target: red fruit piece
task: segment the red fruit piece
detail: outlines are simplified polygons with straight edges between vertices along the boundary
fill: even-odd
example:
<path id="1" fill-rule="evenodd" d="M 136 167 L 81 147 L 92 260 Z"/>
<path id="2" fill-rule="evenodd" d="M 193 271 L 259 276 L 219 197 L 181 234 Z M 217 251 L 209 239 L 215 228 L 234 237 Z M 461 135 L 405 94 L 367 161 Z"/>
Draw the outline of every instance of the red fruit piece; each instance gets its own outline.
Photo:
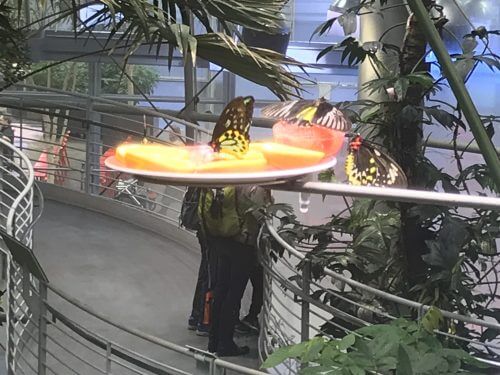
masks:
<path id="1" fill-rule="evenodd" d="M 328 156 L 336 155 L 340 150 L 343 144 L 345 137 L 345 133 L 335 130 L 329 129 L 325 127 L 315 125 L 311 126 L 300 126 L 292 124 L 285 121 L 280 121 L 273 125 L 273 137 L 275 142 L 297 147 L 300 147 L 323 152 Z"/>

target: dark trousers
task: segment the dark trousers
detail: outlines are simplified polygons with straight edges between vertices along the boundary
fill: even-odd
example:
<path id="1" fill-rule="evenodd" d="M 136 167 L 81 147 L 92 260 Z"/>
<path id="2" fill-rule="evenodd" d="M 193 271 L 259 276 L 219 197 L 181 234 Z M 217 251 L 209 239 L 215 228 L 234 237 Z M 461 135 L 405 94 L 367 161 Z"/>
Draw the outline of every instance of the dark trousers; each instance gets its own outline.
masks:
<path id="1" fill-rule="evenodd" d="M 263 269 L 260 263 L 257 260 L 250 273 L 250 280 L 252 287 L 252 292 L 251 303 L 247 317 L 252 320 L 256 320 L 260 313 L 263 305 Z"/>
<path id="2" fill-rule="evenodd" d="M 255 250 L 253 247 L 245 245 L 231 239 L 225 238 L 213 238 L 213 244 L 211 240 L 211 251 L 210 262 L 215 264 L 216 270 L 216 274 L 213 287 L 214 297 L 212 309 L 212 319 L 209 338 L 208 350 L 212 352 L 231 349 L 235 344 L 233 339 L 234 327 L 239 317 L 239 311 L 240 303 L 252 269 Z"/>
<path id="3" fill-rule="evenodd" d="M 202 323 L 204 314 L 205 298 L 206 294 L 209 290 L 210 286 L 210 275 L 211 273 L 209 269 L 209 240 L 198 230 L 197 235 L 200 246 L 201 254 L 201 259 L 198 272 L 198 278 L 193 299 L 191 317 L 195 319 L 198 324 Z"/>

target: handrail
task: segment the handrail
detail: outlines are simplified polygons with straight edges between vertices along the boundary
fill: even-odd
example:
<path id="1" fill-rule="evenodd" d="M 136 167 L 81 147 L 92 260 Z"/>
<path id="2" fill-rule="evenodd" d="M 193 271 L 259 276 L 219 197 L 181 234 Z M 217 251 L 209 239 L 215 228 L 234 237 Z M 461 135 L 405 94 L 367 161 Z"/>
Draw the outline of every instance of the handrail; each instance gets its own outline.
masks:
<path id="1" fill-rule="evenodd" d="M 125 103 L 120 103 L 120 100 L 139 100 L 143 97 L 137 96 L 124 96 L 104 95 L 101 97 L 92 97 L 85 94 L 79 94 L 61 90 L 30 85 L 41 90 L 60 93 L 63 96 L 69 96 L 78 97 L 85 100 L 91 99 L 108 103 L 94 106 L 95 110 L 104 113 L 112 113 L 117 112 L 115 106 L 116 102 L 121 104 L 120 109 L 120 113 L 125 114 L 130 114 L 137 113 L 160 117 L 164 117 L 168 119 L 175 118 L 178 123 L 185 124 L 183 120 L 177 117 L 178 112 L 173 110 L 163 109 L 153 110 L 139 106 L 132 106 Z M 425 141 L 426 147 L 437 149 L 455 150 L 471 153 L 482 154 L 476 142 L 469 143 L 459 142 L 456 145 L 450 142 L 445 142 L 435 139 L 430 138 Z M 6 106 L 18 109 L 22 109 L 26 106 L 36 107 L 46 94 L 21 91 L 8 91 L 0 92 L 0 104 L 3 97 L 36 97 L 30 102 L 23 99 L 22 105 L 14 106 L 10 104 Z M 190 113 L 191 120 L 214 123 L 218 120 L 219 116 L 215 114 L 195 112 Z M 269 118 L 257 117 L 253 117 L 253 126 L 260 128 L 271 128 L 275 121 Z M 207 101 L 200 99 L 200 103 L 213 104 L 226 104 L 221 100 L 211 100 Z M 45 106 L 56 108 L 61 107 L 61 103 L 57 100 L 52 103 L 44 103 Z M 191 127 L 205 134 L 211 134 L 207 130 L 191 123 Z M 273 103 L 274 101 L 263 100 L 256 102 L 264 104 Z M 500 156 L 500 147 L 496 147 L 495 150 Z M 16 84 L 16 86 L 24 87 L 26 85 Z M 178 102 L 171 100 L 165 100 L 165 102 Z M 155 102 L 155 97 L 150 99 Z M 179 104 L 184 101 L 178 100 Z M 96 122 L 88 120 L 95 124 Z M 42 98 L 35 98 L 39 96 Z"/>
<path id="2" fill-rule="evenodd" d="M 82 303 L 70 296 L 51 284 L 40 281 L 50 290 L 74 306 L 84 311 L 88 314 L 110 325 L 134 336 L 140 338 L 169 350 L 171 350 L 184 355 L 194 357 L 195 353 L 188 348 L 170 342 L 144 332 L 138 329 L 128 327 L 110 319 L 104 315 L 97 312 L 87 305 Z M 248 375 L 268 375 L 266 373 L 235 364 L 218 358 L 214 359 L 206 356 L 202 356 L 201 359 L 205 362 L 209 363 L 213 361 L 225 368 L 235 370 Z"/>
<path id="3" fill-rule="evenodd" d="M 129 109 L 130 108 L 136 108 L 139 113 L 158 117 L 162 117 L 168 120 L 176 122 L 190 128 L 194 129 L 198 131 L 207 132 L 207 131 L 196 124 L 185 120 L 175 116 L 170 115 L 165 113 L 161 113 L 155 110 L 149 109 L 142 107 L 135 107 L 128 104 L 108 99 L 101 97 L 92 96 L 87 94 L 82 94 L 74 92 L 70 92 L 63 90 L 52 88 L 47 88 L 42 86 L 25 84 L 15 84 L 18 86 L 31 89 L 38 90 L 48 91 L 70 96 L 103 103 L 110 104 L 117 107 Z"/>
<path id="4" fill-rule="evenodd" d="M 19 195 L 15 199 L 8 213 L 6 223 L 6 231 L 9 235 L 14 236 L 14 231 L 13 233 L 15 223 L 14 223 L 16 211 L 17 207 L 27 194 L 29 194 L 33 186 L 34 182 L 34 170 L 30 160 L 24 153 L 20 152 L 9 142 L 5 140 L 0 138 L 0 143 L 2 147 L 6 147 L 10 149 L 20 157 L 26 165 L 28 169 L 28 179 L 23 189 Z"/>
<path id="5" fill-rule="evenodd" d="M 431 306 L 426 305 L 391 294 L 369 286 L 342 275 L 325 267 L 324 270 L 325 274 L 352 287 L 360 289 L 387 300 L 393 302 L 413 308 L 421 312 L 425 312 L 431 308 Z M 476 324 L 500 331 L 500 324 L 496 323 L 492 323 L 487 321 L 462 315 L 444 310 L 441 311 L 444 317 L 458 320 L 473 324 Z M 305 259 L 305 256 L 284 240 L 279 234 L 273 226 L 270 220 L 266 220 L 266 228 L 276 241 L 291 254 L 299 259 Z"/>
<path id="6" fill-rule="evenodd" d="M 358 186 L 336 183 L 314 182 L 290 182 L 285 184 L 272 186 L 274 190 L 280 190 L 321 194 L 367 198 L 372 198 L 393 201 L 428 204 L 434 204 L 442 206 L 457 206 L 487 209 L 500 210 L 500 198 L 459 194 L 443 193 L 431 191 L 367 186 Z"/>
<path id="7" fill-rule="evenodd" d="M 44 199 L 43 194 L 38 184 L 34 182 L 33 186 L 36 190 L 38 196 L 38 200 L 39 204 L 37 216 L 33 218 L 32 219 L 31 223 L 26 227 L 25 231 L 19 240 L 22 242 L 27 237 L 41 217 L 44 209 Z"/>

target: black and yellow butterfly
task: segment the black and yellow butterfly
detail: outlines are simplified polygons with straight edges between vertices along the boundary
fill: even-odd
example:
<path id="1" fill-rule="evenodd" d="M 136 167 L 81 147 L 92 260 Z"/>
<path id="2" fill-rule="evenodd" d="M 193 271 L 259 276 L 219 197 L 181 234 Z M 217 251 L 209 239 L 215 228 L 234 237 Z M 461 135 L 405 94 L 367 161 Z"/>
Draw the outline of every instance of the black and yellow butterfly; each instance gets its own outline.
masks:
<path id="1" fill-rule="evenodd" d="M 355 185 L 378 186 L 407 187 L 407 178 L 399 165 L 388 155 L 376 149 L 371 142 L 364 140 L 361 136 L 357 135 L 349 142 L 349 151 L 345 165 L 345 169 L 349 183 Z"/>
<path id="2" fill-rule="evenodd" d="M 215 152 L 225 152 L 240 157 L 248 151 L 250 142 L 249 131 L 252 120 L 255 99 L 251 96 L 245 97 L 238 97 L 234 99 L 226 106 L 218 120 L 213 131 L 211 140 L 209 144 Z"/>
<path id="3" fill-rule="evenodd" d="M 262 109 L 261 114 L 266 117 L 275 118 L 286 121 L 291 124 L 302 126 L 309 126 L 314 125 L 321 126 L 344 132 L 350 131 L 352 125 L 349 119 L 338 109 L 329 103 L 323 98 L 315 100 L 305 100 L 287 101 L 267 106 Z"/>

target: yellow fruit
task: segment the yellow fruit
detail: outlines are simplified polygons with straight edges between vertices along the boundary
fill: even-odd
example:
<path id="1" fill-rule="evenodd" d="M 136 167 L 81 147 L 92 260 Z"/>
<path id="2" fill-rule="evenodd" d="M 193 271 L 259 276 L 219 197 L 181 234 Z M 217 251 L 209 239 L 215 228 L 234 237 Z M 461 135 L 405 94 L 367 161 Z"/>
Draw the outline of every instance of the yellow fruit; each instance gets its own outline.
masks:
<path id="1" fill-rule="evenodd" d="M 263 153 L 267 161 L 270 166 L 282 169 L 299 168 L 314 165 L 321 161 L 325 156 L 324 152 L 285 145 L 284 144 L 269 142 L 260 142 L 256 143 L 250 143 L 250 151 L 259 151 Z"/>
<path id="2" fill-rule="evenodd" d="M 197 171 L 203 173 L 214 173 L 237 172 L 247 172 L 260 171 L 265 170 L 267 166 L 267 162 L 264 157 L 260 158 L 250 158 L 230 160 L 222 160 L 212 161 L 202 165 L 198 167 Z"/>
<path id="3" fill-rule="evenodd" d="M 116 156 L 117 160 L 123 163 L 128 167 L 138 169 L 157 171 L 166 171 L 183 172 L 188 173 L 194 171 L 195 165 L 189 158 L 189 152 L 185 149 L 155 144 L 125 144 L 118 147 L 116 151 Z"/>
<path id="4" fill-rule="evenodd" d="M 264 158 L 264 154 L 262 152 L 255 150 L 250 150 L 239 157 L 238 158 L 235 154 L 225 153 L 227 152 L 214 153 L 213 156 L 213 161 L 226 160 L 243 160 L 256 159 L 260 159 Z"/>

